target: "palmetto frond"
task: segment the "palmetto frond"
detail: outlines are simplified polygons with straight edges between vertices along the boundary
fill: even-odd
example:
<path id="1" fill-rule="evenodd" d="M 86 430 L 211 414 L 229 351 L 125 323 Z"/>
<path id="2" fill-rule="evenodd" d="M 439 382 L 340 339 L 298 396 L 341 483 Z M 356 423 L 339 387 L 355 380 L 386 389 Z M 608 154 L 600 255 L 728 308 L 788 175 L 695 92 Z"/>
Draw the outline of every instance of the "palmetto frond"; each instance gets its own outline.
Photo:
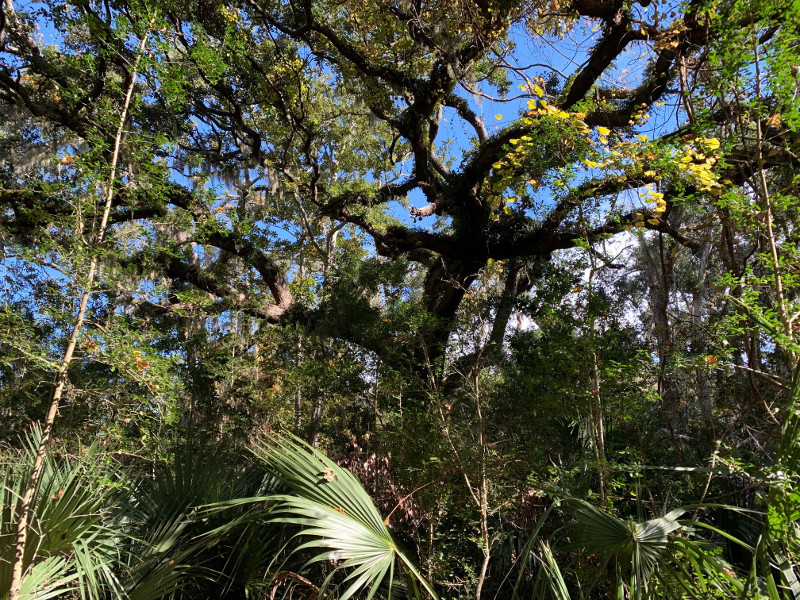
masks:
<path id="1" fill-rule="evenodd" d="M 254 510 L 252 514 L 233 511 L 232 506 L 253 506 L 252 502 L 241 503 L 231 499 L 251 496 L 256 493 L 267 493 L 273 489 L 264 483 L 264 471 L 242 473 L 222 457 L 194 451 L 178 451 L 168 463 L 157 464 L 150 475 L 138 478 L 122 501 L 121 515 L 125 518 L 124 528 L 128 533 L 125 543 L 125 562 L 122 566 L 120 578 L 129 600 L 146 600 L 164 597 L 221 597 L 235 587 L 237 594 L 246 595 L 263 582 L 263 575 L 281 545 L 271 543 L 270 526 L 264 523 L 263 511 Z M 209 510 L 208 506 L 225 506 L 225 509 Z"/>
<path id="2" fill-rule="evenodd" d="M 728 597 L 742 588 L 742 584 L 726 562 L 707 547 L 703 542 L 690 539 L 693 532 L 691 525 L 678 520 L 687 510 L 679 507 L 663 516 L 645 521 L 636 521 L 613 516 L 583 500 L 569 498 L 564 501 L 572 510 L 577 522 L 574 528 L 575 540 L 573 546 L 581 547 L 588 554 L 599 555 L 614 572 L 616 598 L 633 598 L 637 600 L 653 597 L 651 579 L 657 579 L 663 590 L 658 597 L 694 598 L 701 599 L 709 597 L 712 588 Z"/>
<path id="3" fill-rule="evenodd" d="M 118 587 L 113 567 L 117 559 L 116 534 L 106 523 L 116 486 L 99 452 L 89 449 L 78 457 L 47 455 L 34 501 L 23 565 L 22 596 L 46 598 L 77 590 L 85 598 L 93 600 Z M 14 552 L 19 502 L 30 474 L 41 431 L 34 428 L 25 442 L 25 451 L 0 463 L 0 599 L 9 593 Z"/>
<path id="4" fill-rule="evenodd" d="M 275 509 L 273 522 L 302 527 L 299 535 L 306 540 L 298 549 L 320 550 L 308 563 L 329 560 L 339 561 L 334 571 L 321 586 L 323 590 L 330 585 L 334 574 L 342 569 L 348 572 L 341 585 L 347 587 L 339 596 L 340 600 L 346 600 L 358 593 L 370 599 L 381 589 L 393 589 L 396 564 L 400 563 L 409 584 L 409 591 L 418 596 L 418 584 L 433 597 L 437 598 L 436 592 L 421 574 L 410 558 L 398 544 L 370 498 L 356 477 L 297 438 L 290 439 L 276 436 L 256 447 L 255 452 L 266 464 L 270 471 L 293 491 L 293 495 L 280 495 L 273 498 L 279 503 Z"/>

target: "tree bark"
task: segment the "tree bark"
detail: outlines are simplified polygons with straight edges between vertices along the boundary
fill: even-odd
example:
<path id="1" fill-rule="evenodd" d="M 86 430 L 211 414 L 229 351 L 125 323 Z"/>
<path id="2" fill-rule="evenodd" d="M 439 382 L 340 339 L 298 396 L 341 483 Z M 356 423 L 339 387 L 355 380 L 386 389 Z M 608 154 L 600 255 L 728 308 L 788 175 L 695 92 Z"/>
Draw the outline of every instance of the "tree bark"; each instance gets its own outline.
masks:
<path id="1" fill-rule="evenodd" d="M 98 257 L 93 257 L 86 276 L 85 287 L 67 346 L 55 378 L 55 387 L 36 454 L 32 471 L 17 512 L 19 516 L 15 540 L 15 552 L 9 596 L 9 600 L 19 600 L 24 572 L 29 523 L 33 513 L 34 497 L 40 481 L 55 419 L 59 412 L 59 407 L 67 381 L 67 371 L 72 361 L 77 342 L 84 323 L 86 311 L 98 265 Z M 115 137 L 103 213 L 92 246 L 93 250 L 98 248 L 103 241 L 114 196 L 114 185 L 124 129 L 133 93 L 140 60 L 149 36 L 149 30 L 141 40 L 138 53 L 132 69 Z"/>

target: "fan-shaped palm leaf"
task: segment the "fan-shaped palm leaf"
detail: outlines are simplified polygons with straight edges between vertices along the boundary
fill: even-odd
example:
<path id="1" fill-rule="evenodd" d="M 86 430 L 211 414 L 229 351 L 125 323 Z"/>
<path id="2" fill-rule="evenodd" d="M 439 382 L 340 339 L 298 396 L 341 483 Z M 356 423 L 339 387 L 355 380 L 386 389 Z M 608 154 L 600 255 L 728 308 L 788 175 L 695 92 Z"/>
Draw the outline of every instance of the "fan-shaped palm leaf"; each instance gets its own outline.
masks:
<path id="1" fill-rule="evenodd" d="M 675 510 L 662 517 L 642 522 L 621 519 L 607 513 L 582 500 L 568 498 L 567 503 L 572 506 L 579 524 L 576 530 L 576 545 L 583 547 L 588 553 L 602 555 L 608 560 L 613 560 L 616 566 L 630 576 L 627 583 L 621 571 L 618 583 L 619 588 L 627 584 L 636 600 L 640 600 L 643 593 L 647 591 L 649 580 L 654 569 L 667 548 L 670 540 L 669 535 L 682 527 L 677 519 L 687 511 L 681 509 Z"/>
<path id="2" fill-rule="evenodd" d="M 231 499 L 265 492 L 263 472 L 242 472 L 231 468 L 230 463 L 221 456 L 210 456 L 190 451 L 178 451 L 170 462 L 155 465 L 151 475 L 137 479 L 128 494 L 121 498 L 123 527 L 129 534 L 124 542 L 126 550 L 121 578 L 128 600 L 147 600 L 166 596 L 180 597 L 185 589 L 188 597 L 220 597 L 234 587 L 240 591 L 263 585 L 264 581 L 250 582 L 255 573 L 261 578 L 279 545 L 271 545 L 263 519 L 251 518 L 227 510 L 223 521 L 214 516 L 221 511 L 198 510 L 199 506 L 231 506 L 238 503 Z"/>
<path id="3" fill-rule="evenodd" d="M 677 521 L 688 509 L 676 509 L 661 517 L 642 522 L 615 517 L 582 500 L 570 498 L 564 501 L 572 508 L 578 523 L 575 529 L 576 540 L 573 546 L 581 546 L 587 553 L 600 555 L 615 566 L 617 598 L 632 597 L 639 600 L 649 594 L 651 577 L 656 576 L 664 589 L 669 591 L 670 597 L 683 598 L 706 598 L 711 594 L 710 587 L 728 596 L 744 588 L 729 565 L 708 548 L 708 543 L 691 540 L 692 525 L 709 526 L 698 523 L 684 523 Z M 733 539 L 731 535 L 718 532 L 728 539 Z"/>
<path id="4" fill-rule="evenodd" d="M 275 510 L 275 522 L 299 526 L 303 529 L 298 535 L 308 539 L 298 548 L 322 550 L 309 563 L 326 560 L 341 561 L 321 586 L 322 590 L 329 586 L 336 571 L 343 570 L 349 571 L 341 585 L 349 586 L 340 594 L 340 600 L 346 600 L 356 594 L 366 591 L 367 600 L 371 599 L 383 585 L 393 586 L 395 565 L 398 560 L 406 572 L 412 591 L 417 589 L 417 581 L 432 597 L 437 598 L 435 590 L 423 577 L 413 562 L 399 546 L 370 498 L 356 477 L 297 438 L 289 439 L 277 436 L 255 448 L 255 452 L 275 475 L 295 493 L 274 497 L 280 503 Z"/>
<path id="5" fill-rule="evenodd" d="M 105 524 L 115 487 L 111 482 L 113 477 L 106 469 L 101 454 L 90 448 L 78 458 L 50 455 L 46 457 L 41 478 L 35 496 L 23 565 L 22 595 L 40 598 L 48 598 L 77 588 L 84 598 L 95 599 L 108 592 L 119 588 L 112 568 L 118 556 L 114 541 L 116 533 Z M 0 466 L 0 599 L 9 593 L 12 564 L 14 560 L 18 504 L 29 477 L 41 432 L 35 428 L 25 440 L 25 450 L 4 460 Z"/>

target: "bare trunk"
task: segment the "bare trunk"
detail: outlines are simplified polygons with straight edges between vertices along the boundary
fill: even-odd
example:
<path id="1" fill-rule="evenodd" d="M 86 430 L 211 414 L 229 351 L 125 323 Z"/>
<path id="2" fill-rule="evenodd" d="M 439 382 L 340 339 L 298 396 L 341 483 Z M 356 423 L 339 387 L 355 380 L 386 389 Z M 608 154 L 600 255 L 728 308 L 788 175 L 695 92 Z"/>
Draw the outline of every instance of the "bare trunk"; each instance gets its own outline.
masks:
<path id="1" fill-rule="evenodd" d="M 77 342 L 82 328 L 98 265 L 98 260 L 95 256 L 91 261 L 86 277 L 85 286 L 67 346 L 55 378 L 55 386 L 50 406 L 46 416 L 41 438 L 28 484 L 22 497 L 18 511 L 19 516 L 15 541 L 15 552 L 9 596 L 9 600 L 19 600 L 22 583 L 28 532 L 28 525 L 33 512 L 33 500 L 40 481 L 48 446 L 52 435 L 53 426 L 67 381 L 67 370 L 72 361 Z M 139 63 L 149 35 L 145 35 L 141 41 L 136 59 L 134 63 L 115 138 L 103 213 L 92 244 L 93 249 L 102 244 L 108 221 L 114 195 L 114 184 L 124 127 L 133 93 Z"/>
<path id="2" fill-rule="evenodd" d="M 484 584 L 487 577 L 491 554 L 491 542 L 489 526 L 489 486 L 487 470 L 488 448 L 485 437 L 485 421 L 481 404 L 479 381 L 479 372 L 476 368 L 473 374 L 471 380 L 474 385 L 473 396 L 478 423 L 477 440 L 479 455 L 479 482 L 474 486 L 468 472 L 450 435 L 448 421 L 441 403 L 438 408 L 442 428 L 442 432 L 462 474 L 469 494 L 479 511 L 480 546 L 483 556 L 476 586 L 475 595 L 475 600 L 480 600 Z"/>
<path id="3" fill-rule="evenodd" d="M 312 418 L 312 423 L 313 431 L 311 441 L 311 446 L 316 449 L 318 447 L 319 441 L 323 408 L 323 400 L 322 395 L 318 393 L 314 406 Z"/>
<path id="4" fill-rule="evenodd" d="M 700 328 L 702 325 L 703 307 L 705 298 L 706 287 L 705 282 L 707 271 L 708 263 L 711 253 L 712 247 L 711 243 L 706 242 L 701 255 L 698 271 L 698 285 L 692 292 L 691 315 L 692 323 L 695 328 Z M 696 368 L 696 378 L 698 386 L 699 402 L 702 418 L 705 424 L 710 427 L 713 427 L 711 398 L 706 370 L 702 368 Z M 708 433 L 714 433 L 711 429 Z"/>
<path id="5" fill-rule="evenodd" d="M 303 392 L 302 385 L 298 380 L 295 396 L 294 416 L 295 426 L 298 432 L 299 432 L 303 420 L 302 413 Z M 299 370 L 304 360 L 303 343 L 303 337 L 299 330 L 297 332 L 298 337 L 296 344 L 296 363 Z M 298 259 L 298 280 L 302 281 L 305 276 L 305 264 L 304 255 L 302 249 Z"/>
<path id="6" fill-rule="evenodd" d="M 599 476 L 599 482 L 601 498 L 605 499 L 607 490 L 607 482 L 608 476 L 606 465 L 604 422 L 601 389 L 601 380 L 599 366 L 599 362 L 596 351 L 596 320 L 594 314 L 590 312 L 588 337 L 592 355 L 592 362 L 591 399 L 588 413 L 590 434 Z M 592 302 L 594 278 L 598 269 L 596 255 L 590 251 L 589 256 L 591 265 L 588 282 L 589 306 Z"/>
<path id="7" fill-rule="evenodd" d="M 675 373 L 671 372 L 669 365 L 673 352 L 673 339 L 670 319 L 668 311 L 671 293 L 674 286 L 674 272 L 673 261 L 665 256 L 663 234 L 660 233 L 656 241 L 657 245 L 654 252 L 642 242 L 642 247 L 647 275 L 650 282 L 650 304 L 653 321 L 653 330 L 659 358 L 659 367 L 657 385 L 664 425 L 675 451 L 677 460 L 682 463 L 682 449 L 678 434 L 683 412 L 680 400 L 680 390 Z"/>
<path id="8" fill-rule="evenodd" d="M 605 436 L 604 421 L 601 391 L 601 383 L 598 359 L 596 352 L 592 349 L 592 369 L 593 389 L 591 393 L 592 397 L 590 412 L 590 425 L 593 442 L 595 457 L 598 464 L 599 481 L 601 498 L 605 499 L 607 490 L 608 469 L 606 467 Z"/>
<path id="9" fill-rule="evenodd" d="M 295 424 L 295 428 L 299 430 L 302 425 L 302 391 L 299 385 L 298 385 L 295 396 L 294 417 Z"/>
<path id="10" fill-rule="evenodd" d="M 765 165 L 763 154 L 764 142 L 760 117 L 755 119 L 757 151 L 756 157 L 759 185 L 753 186 L 759 193 L 762 206 L 767 240 L 769 248 L 774 281 L 778 316 L 783 327 L 784 333 L 790 340 L 794 340 L 793 317 L 789 316 L 785 294 L 778 249 L 778 244 L 774 230 L 773 225 L 771 196 L 766 178 Z M 762 98 L 760 63 L 757 39 L 754 44 L 756 79 L 756 94 L 759 100 Z M 787 348 L 786 350 L 790 365 L 790 370 L 793 374 L 798 363 L 798 358 L 793 349 Z"/>
<path id="11" fill-rule="evenodd" d="M 479 473 L 480 479 L 477 496 L 479 512 L 482 551 L 484 556 L 478 578 L 475 594 L 475 600 L 481 600 L 482 590 L 487 576 L 491 553 L 491 543 L 488 520 L 489 516 L 488 497 L 489 493 L 487 471 L 487 449 L 485 435 L 485 423 L 481 403 L 478 372 L 474 378 L 474 393 L 476 412 L 478 419 L 478 445 L 480 454 L 479 461 Z"/>

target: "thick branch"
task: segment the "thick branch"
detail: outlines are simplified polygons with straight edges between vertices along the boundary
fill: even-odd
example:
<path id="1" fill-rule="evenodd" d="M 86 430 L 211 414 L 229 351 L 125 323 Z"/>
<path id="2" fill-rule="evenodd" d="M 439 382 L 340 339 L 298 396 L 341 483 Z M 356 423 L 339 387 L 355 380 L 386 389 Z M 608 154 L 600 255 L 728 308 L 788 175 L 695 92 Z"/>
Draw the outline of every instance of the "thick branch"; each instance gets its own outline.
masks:
<path id="1" fill-rule="evenodd" d="M 260 306 L 254 303 L 244 292 L 229 284 L 222 282 L 206 271 L 197 266 L 185 263 L 176 258 L 170 257 L 165 266 L 165 274 L 171 278 L 189 283 L 202 290 L 212 294 L 225 301 L 232 307 L 264 319 L 272 323 L 279 322 L 289 307 L 276 304 L 269 304 L 265 306 Z"/>

